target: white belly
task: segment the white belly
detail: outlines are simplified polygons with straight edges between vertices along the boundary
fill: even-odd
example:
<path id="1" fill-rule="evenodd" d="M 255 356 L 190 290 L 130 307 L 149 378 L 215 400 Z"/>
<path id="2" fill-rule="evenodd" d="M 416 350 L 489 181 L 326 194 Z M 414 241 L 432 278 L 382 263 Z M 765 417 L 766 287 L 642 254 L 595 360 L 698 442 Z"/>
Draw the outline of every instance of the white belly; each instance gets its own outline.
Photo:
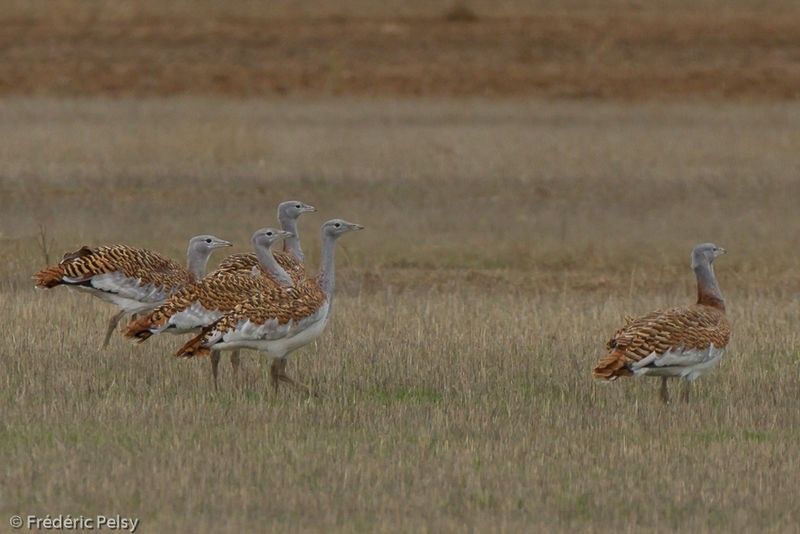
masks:
<path id="1" fill-rule="evenodd" d="M 323 319 L 314 323 L 308 328 L 291 337 L 274 340 L 266 340 L 259 345 L 259 350 L 265 352 L 271 357 L 276 358 L 280 358 L 285 356 L 297 349 L 311 342 L 321 335 L 324 330 L 327 321 Z"/>
<path id="2" fill-rule="evenodd" d="M 96 297 L 102 300 L 113 304 L 128 313 L 140 313 L 151 310 L 161 304 L 161 301 L 149 302 L 143 302 L 125 297 L 120 295 L 100 290 L 95 288 L 83 286 L 65 286 L 71 290 L 75 290 L 91 294 Z"/>
<path id="3" fill-rule="evenodd" d="M 169 331 L 171 330 L 177 333 L 184 333 L 194 331 L 199 328 L 212 324 L 224 314 L 217 310 L 209 310 L 204 307 L 198 302 L 193 302 L 189 307 L 171 316 L 162 330 Z"/>
<path id="4" fill-rule="evenodd" d="M 629 367 L 636 376 L 672 377 L 679 377 L 689 381 L 695 380 L 715 367 L 720 361 L 725 352 L 725 348 L 715 348 L 712 343 L 707 349 L 692 349 L 688 350 L 672 349 L 660 356 L 654 353 Z"/>
<path id="5" fill-rule="evenodd" d="M 91 286 L 79 285 L 68 285 L 68 287 L 89 293 L 101 299 L 114 304 L 129 313 L 139 313 L 154 308 L 165 301 L 170 295 L 169 291 L 150 284 L 142 284 L 141 280 L 127 277 L 118 271 L 110 273 L 105 273 L 94 276 L 89 280 Z M 65 277 L 64 280 L 69 283 L 76 283 L 80 280 Z"/>
<path id="6" fill-rule="evenodd" d="M 213 344 L 213 350 L 232 350 L 240 348 L 246 348 L 261 351 L 273 358 L 282 358 L 301 347 L 313 341 L 323 333 L 328 320 L 327 305 L 311 317 L 297 325 L 289 324 L 276 327 L 268 324 L 255 326 L 248 322 L 244 323 L 234 332 L 225 335 L 220 342 Z"/>

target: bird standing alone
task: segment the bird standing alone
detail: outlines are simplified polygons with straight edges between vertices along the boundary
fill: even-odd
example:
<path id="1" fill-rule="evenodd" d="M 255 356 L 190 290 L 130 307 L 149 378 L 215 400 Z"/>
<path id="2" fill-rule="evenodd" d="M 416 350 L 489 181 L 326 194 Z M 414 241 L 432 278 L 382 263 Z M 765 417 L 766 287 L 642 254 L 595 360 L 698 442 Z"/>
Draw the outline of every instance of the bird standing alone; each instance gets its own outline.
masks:
<path id="1" fill-rule="evenodd" d="M 685 379 L 683 399 L 688 402 L 691 382 L 709 371 L 719 363 L 729 342 L 731 331 L 726 314 L 725 302 L 718 284 L 714 270 L 713 263 L 716 258 L 726 253 L 724 249 L 709 242 L 695 246 L 691 256 L 691 265 L 697 280 L 697 301 L 694 305 L 658 311 L 628 321 L 626 325 L 618 330 L 607 344 L 608 354 L 599 360 L 592 374 L 595 379 L 609 381 L 626 376 L 645 376 L 662 377 L 660 395 L 663 402 L 669 402 L 667 378 L 673 377 Z"/>

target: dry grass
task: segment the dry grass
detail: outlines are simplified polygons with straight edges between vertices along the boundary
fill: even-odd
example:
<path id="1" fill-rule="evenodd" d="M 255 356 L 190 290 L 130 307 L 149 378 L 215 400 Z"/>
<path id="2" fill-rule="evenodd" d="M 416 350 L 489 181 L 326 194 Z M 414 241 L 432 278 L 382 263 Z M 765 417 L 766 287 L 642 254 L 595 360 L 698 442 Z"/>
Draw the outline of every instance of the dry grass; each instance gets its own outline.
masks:
<path id="1" fill-rule="evenodd" d="M 798 388 L 798 167 L 797 106 L 687 105 L 628 107 L 519 101 L 387 102 L 73 101 L 20 100 L 0 102 L 0 241 L 0 315 L 6 334 L 0 353 L 0 449 L 6 464 L 0 475 L 0 512 L 11 513 L 131 514 L 141 516 L 144 529 L 401 531 L 528 530 L 538 527 L 552 531 L 793 530 L 799 521 L 795 495 L 800 479 Z M 225 364 L 220 394 L 211 394 L 207 361 L 184 362 L 168 357 L 178 339 L 156 339 L 139 348 L 115 339 L 109 351 L 97 350 L 109 307 L 69 291 L 32 292 L 27 278 L 41 263 L 38 223 L 45 223 L 56 254 L 84 243 L 119 241 L 151 246 L 180 258 L 187 236 L 207 231 L 236 241 L 243 251 L 250 230 L 273 222 L 274 205 L 291 196 L 316 204 L 323 213 L 303 220 L 304 240 L 316 262 L 314 227 L 331 215 L 365 223 L 367 231 L 345 238 L 334 322 L 318 343 L 293 355 L 289 370 L 318 389 L 322 398 L 308 401 L 286 391 L 276 398 L 267 392 L 266 366 L 253 354 L 245 362 L 247 382 L 237 392 Z M 692 405 L 659 406 L 654 382 L 628 381 L 604 388 L 591 383 L 589 369 L 623 314 L 690 300 L 694 288 L 687 267 L 689 247 L 699 240 L 714 240 L 731 251 L 717 266 L 734 322 L 734 342 L 721 370 L 699 381 Z"/>

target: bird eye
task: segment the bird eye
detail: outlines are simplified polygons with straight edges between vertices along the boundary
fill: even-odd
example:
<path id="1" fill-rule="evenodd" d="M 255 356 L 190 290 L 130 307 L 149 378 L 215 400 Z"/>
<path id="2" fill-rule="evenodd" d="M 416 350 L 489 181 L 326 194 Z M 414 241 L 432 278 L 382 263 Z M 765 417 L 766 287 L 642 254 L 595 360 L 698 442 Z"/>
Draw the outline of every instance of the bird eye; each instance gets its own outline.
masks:
<path id="1" fill-rule="evenodd" d="M 340 223 L 335 223 L 334 227 L 335 226 L 337 228 L 339 228 L 341 226 Z"/>
<path id="2" fill-rule="evenodd" d="M 273 232 L 269 231 L 271 232 L 267 232 L 266 235 L 268 236 L 272 236 L 273 234 Z"/>
<path id="3" fill-rule="evenodd" d="M 210 244 L 213 241 L 209 238 L 208 237 L 205 241 Z"/>
<path id="4" fill-rule="evenodd" d="M 299 209 L 301 208 L 301 204 L 300 206 L 299 204 L 295 206 L 298 210 Z"/>

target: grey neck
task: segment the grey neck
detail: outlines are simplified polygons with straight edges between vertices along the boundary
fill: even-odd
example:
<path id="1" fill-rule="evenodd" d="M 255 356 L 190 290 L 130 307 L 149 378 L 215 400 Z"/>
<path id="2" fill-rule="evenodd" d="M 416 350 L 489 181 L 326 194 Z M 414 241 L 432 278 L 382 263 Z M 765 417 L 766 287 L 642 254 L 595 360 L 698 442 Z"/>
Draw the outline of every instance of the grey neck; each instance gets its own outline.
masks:
<path id="1" fill-rule="evenodd" d="M 193 248 L 191 244 L 187 252 L 187 268 L 198 280 L 204 277 L 206 272 L 207 266 L 210 256 L 210 252 L 206 252 Z"/>
<path id="2" fill-rule="evenodd" d="M 297 219 L 279 214 L 279 222 L 283 230 L 292 233 L 293 237 L 288 238 L 283 241 L 283 251 L 290 253 L 297 261 L 304 262 L 304 256 L 301 248 L 297 226 Z"/>
<path id="3" fill-rule="evenodd" d="M 322 254 L 320 278 L 320 286 L 329 301 L 332 300 L 335 282 L 335 252 L 336 238 L 328 235 L 322 235 Z"/>
<path id="4" fill-rule="evenodd" d="M 260 245 L 254 243 L 254 247 L 256 255 L 261 265 L 270 277 L 283 287 L 290 287 L 293 285 L 293 281 L 286 271 L 278 264 L 274 257 L 270 248 Z"/>
<path id="5" fill-rule="evenodd" d="M 694 270 L 697 280 L 698 304 L 702 304 L 720 309 L 725 311 L 725 302 L 718 284 L 713 267 L 708 261 L 703 261 L 694 266 Z"/>

